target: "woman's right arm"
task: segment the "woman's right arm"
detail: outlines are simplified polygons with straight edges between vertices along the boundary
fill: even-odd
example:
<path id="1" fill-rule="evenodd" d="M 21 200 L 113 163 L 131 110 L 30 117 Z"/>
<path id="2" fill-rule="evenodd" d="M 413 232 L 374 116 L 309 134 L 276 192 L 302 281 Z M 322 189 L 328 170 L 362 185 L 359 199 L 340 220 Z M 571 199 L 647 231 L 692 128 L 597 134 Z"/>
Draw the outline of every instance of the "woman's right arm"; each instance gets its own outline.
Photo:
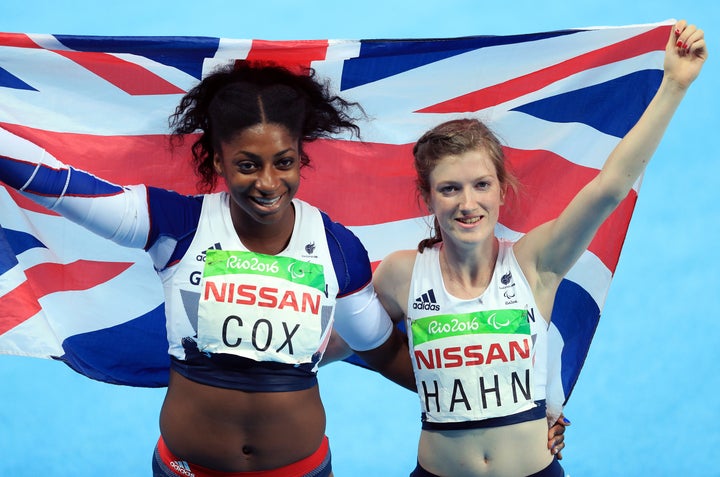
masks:
<path id="1" fill-rule="evenodd" d="M 373 274 L 373 284 L 380 301 L 394 323 L 399 323 L 405 319 L 411 276 L 417 251 L 411 250 L 401 250 L 392 253 L 382 260 Z"/>
<path id="2" fill-rule="evenodd" d="M 100 179 L 86 172 L 75 169 L 59 161 L 37 145 L 0 128 L 0 181 L 41 205 L 60 214 L 94 233 L 127 247 L 142 248 L 147 246 L 150 223 L 147 201 L 147 192 L 145 186 L 122 187 Z"/>

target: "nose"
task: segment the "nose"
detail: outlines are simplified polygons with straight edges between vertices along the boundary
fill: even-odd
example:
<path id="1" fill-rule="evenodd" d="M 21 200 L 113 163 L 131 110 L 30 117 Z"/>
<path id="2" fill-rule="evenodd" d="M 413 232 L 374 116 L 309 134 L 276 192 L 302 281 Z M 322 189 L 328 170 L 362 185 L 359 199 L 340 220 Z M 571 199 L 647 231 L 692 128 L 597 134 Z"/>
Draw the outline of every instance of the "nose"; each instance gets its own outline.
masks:
<path id="1" fill-rule="evenodd" d="M 469 188 L 463 188 L 463 189 L 459 197 L 459 206 L 462 211 L 470 211 L 475 209 L 477 202 L 473 190 Z"/>
<path id="2" fill-rule="evenodd" d="M 255 186 L 260 192 L 268 194 L 275 191 L 280 183 L 278 171 L 274 168 L 269 166 L 265 166 L 259 171 L 255 182 Z"/>

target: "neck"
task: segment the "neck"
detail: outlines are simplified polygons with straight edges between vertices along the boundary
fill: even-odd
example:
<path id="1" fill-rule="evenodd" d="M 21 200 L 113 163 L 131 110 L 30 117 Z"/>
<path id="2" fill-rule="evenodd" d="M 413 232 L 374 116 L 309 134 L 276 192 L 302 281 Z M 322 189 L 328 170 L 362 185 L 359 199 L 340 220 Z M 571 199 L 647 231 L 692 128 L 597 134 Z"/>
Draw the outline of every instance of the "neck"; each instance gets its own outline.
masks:
<path id="1" fill-rule="evenodd" d="M 461 249 L 450 242 L 444 242 L 440 252 L 440 261 L 441 271 L 446 287 L 450 293 L 460 298 L 473 298 L 483 293 L 489 284 L 493 274 L 498 253 L 499 246 L 497 238 L 493 237 L 483 244 Z"/>
<path id="2" fill-rule="evenodd" d="M 243 214 L 238 214 L 231 211 L 231 215 L 234 228 L 240 240 L 249 251 L 270 255 L 275 255 L 285 250 L 292 236 L 295 220 L 295 216 L 294 207 L 290 207 L 285 215 L 279 220 L 273 222 L 267 223 L 258 222 Z"/>

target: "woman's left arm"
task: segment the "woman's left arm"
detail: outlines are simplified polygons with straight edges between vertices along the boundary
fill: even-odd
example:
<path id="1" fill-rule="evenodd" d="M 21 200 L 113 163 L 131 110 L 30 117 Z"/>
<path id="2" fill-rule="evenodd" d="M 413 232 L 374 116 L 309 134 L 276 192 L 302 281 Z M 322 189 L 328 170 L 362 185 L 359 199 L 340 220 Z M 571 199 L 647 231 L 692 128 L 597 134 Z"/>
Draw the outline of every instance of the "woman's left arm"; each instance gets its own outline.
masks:
<path id="1" fill-rule="evenodd" d="M 526 235 L 516 247 L 516 254 L 535 263 L 539 277 L 547 276 L 547 281 L 556 284 L 569 270 L 587 247 L 603 222 L 627 195 L 644 170 L 657 147 L 672 117 L 690 85 L 698 75 L 707 57 L 707 52 L 703 31 L 681 20 L 673 27 L 666 45 L 663 78 L 660 86 L 654 97 L 638 121 L 611 153 L 599 174 L 578 193 L 557 219 L 540 226 Z"/>
<path id="2" fill-rule="evenodd" d="M 410 390 L 415 390 L 414 372 L 411 364 L 406 336 L 396 327 L 380 302 L 372 284 L 352 296 L 338 299 L 336 314 L 335 327 L 341 339 L 362 359 L 371 367 L 390 380 Z"/>

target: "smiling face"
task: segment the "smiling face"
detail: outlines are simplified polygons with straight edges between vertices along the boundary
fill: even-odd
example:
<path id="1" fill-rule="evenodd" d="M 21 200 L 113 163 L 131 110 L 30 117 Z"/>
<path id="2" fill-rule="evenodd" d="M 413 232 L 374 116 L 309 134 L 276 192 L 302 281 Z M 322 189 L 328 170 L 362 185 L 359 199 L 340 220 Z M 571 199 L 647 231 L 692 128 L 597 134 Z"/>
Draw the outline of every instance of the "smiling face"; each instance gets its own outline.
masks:
<path id="1" fill-rule="evenodd" d="M 448 155 L 438 160 L 429 177 L 429 190 L 425 197 L 426 204 L 436 217 L 442 233 L 443 240 L 469 244 L 478 243 L 494 237 L 494 228 L 498 221 L 500 207 L 504 202 L 505 188 L 498 178 L 495 166 L 488 153 L 483 149 L 473 149 L 457 155 Z"/>
<path id="2" fill-rule="evenodd" d="M 240 132 L 229 141 L 220 143 L 214 157 L 214 167 L 219 176 L 223 178 L 232 199 L 230 205 L 234 227 L 240 237 L 271 228 L 273 233 L 290 236 L 294 223 L 294 212 L 291 202 L 298 189 L 300 181 L 300 168 L 299 139 L 290 134 L 286 127 L 275 124 L 259 123 Z"/>

